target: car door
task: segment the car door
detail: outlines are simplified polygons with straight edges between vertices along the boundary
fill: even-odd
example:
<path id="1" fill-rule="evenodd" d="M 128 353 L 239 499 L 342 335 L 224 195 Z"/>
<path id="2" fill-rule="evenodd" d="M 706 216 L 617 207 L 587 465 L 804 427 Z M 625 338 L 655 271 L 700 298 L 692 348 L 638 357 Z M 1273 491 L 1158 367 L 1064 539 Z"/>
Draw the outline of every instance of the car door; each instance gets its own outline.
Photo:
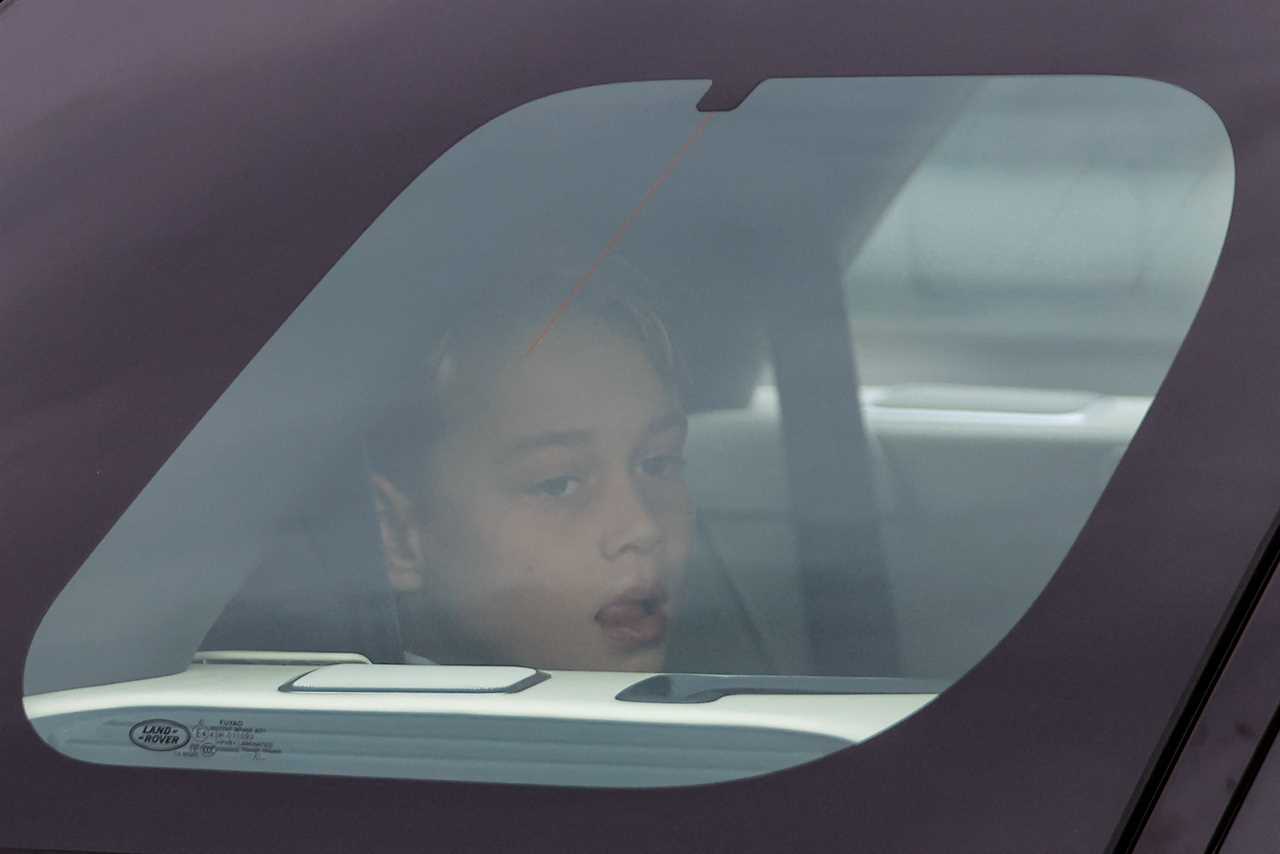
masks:
<path id="1" fill-rule="evenodd" d="M 1270 231 L 1280 212 L 1280 149 L 1275 145 L 1276 12 L 1267 5 L 1188 3 L 1156 9 L 1067 2 L 1034 7 L 992 0 L 951 7 L 934 4 L 526 3 L 211 6 L 38 4 L 13 0 L 0 7 L 3 133 L 3 411 L 0 513 L 4 542 L 1 747 L 6 765 L 0 844 L 16 847 L 129 850 L 405 850 L 430 845 L 484 849 L 595 849 L 1101 851 L 1159 844 L 1160 795 L 1174 792 L 1195 726 L 1215 709 L 1208 691 L 1228 685 L 1224 662 L 1273 562 L 1280 491 L 1276 273 L 1280 255 Z M 698 110 L 731 115 L 764 80 L 1065 75 L 1139 77 L 1174 85 L 1203 100 L 1222 121 L 1234 153 L 1234 199 L 1213 281 L 1141 425 L 1049 583 L 996 647 L 935 700 L 883 733 L 795 768 L 712 785 L 640 789 L 199 771 L 82 763 L 48 748 L 23 710 L 24 668 L 42 620 L 98 544 L 248 363 L 368 227 L 417 176 L 478 127 L 537 99 L 604 84 L 710 80 Z M 1200 811 L 1184 813 L 1193 837 L 1218 824 L 1228 804 L 1192 792 Z M 1244 679 L 1239 690 L 1264 710 L 1276 696 Z M 72 663 L 94 656 L 73 642 L 57 653 Z M 849 535 L 830 523 L 810 543 Z"/>
<path id="2" fill-rule="evenodd" d="M 1272 583 L 1275 558 L 1267 554 L 1261 564 L 1269 568 L 1252 579 L 1201 674 L 1197 695 L 1183 710 L 1178 733 L 1148 784 L 1154 794 L 1148 807 L 1135 814 L 1130 833 L 1138 851 L 1266 850 L 1275 840 L 1274 810 L 1276 775 L 1273 745 L 1277 727 L 1277 689 L 1273 680 L 1277 610 L 1275 587 Z"/>

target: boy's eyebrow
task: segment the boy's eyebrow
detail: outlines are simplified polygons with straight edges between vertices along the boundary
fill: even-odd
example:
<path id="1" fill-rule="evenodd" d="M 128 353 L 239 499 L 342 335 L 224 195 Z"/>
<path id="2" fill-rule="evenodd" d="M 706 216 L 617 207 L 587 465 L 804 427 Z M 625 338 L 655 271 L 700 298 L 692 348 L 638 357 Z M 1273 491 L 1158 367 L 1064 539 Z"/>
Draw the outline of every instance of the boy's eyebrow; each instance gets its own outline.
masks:
<path id="1" fill-rule="evenodd" d="M 551 431 L 535 434 L 517 439 L 505 448 L 499 456 L 499 462 L 506 462 L 523 455 L 547 447 L 575 447 L 590 444 L 592 437 L 591 430 L 565 430 L 561 431 Z"/>
<path id="2" fill-rule="evenodd" d="M 505 463 L 528 453 L 549 447 L 578 447 L 590 444 L 594 437 L 593 431 L 585 429 L 550 431 L 519 438 L 503 449 L 498 458 L 499 463 Z M 683 430 L 687 428 L 688 419 L 684 412 L 674 411 L 655 417 L 645 428 L 645 435 L 652 435 L 675 429 Z"/>

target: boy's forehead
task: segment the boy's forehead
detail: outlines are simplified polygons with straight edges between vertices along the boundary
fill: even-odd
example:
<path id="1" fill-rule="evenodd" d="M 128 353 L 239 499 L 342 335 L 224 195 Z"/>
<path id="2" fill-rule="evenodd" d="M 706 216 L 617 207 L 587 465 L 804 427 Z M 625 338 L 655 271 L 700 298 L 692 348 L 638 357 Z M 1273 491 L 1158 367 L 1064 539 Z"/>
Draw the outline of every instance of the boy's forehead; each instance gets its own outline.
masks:
<path id="1" fill-rule="evenodd" d="M 608 328 L 605 324 L 586 318 L 558 325 L 530 352 L 523 353 L 497 372 L 488 397 L 488 408 L 502 434 L 594 429 L 616 423 L 632 425 L 645 424 L 675 407 L 672 395 L 647 356 L 642 345 Z"/>

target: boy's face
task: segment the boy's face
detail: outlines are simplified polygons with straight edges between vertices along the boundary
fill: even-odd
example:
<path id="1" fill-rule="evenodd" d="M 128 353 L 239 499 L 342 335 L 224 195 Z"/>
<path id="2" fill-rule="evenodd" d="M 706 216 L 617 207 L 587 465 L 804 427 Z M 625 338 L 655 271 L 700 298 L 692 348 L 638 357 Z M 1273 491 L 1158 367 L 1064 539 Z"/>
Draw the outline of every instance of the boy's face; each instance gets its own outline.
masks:
<path id="1" fill-rule="evenodd" d="M 684 413 L 639 346 L 590 318 L 563 321 L 528 356 L 516 355 L 505 364 L 459 376 L 469 400 L 433 451 L 424 507 L 413 507 L 385 481 L 377 484 L 393 582 L 399 591 L 408 649 L 442 662 L 516 664 L 552 669 L 659 670 L 664 659 L 668 624 L 683 591 L 683 574 L 692 539 L 692 505 L 683 477 Z"/>

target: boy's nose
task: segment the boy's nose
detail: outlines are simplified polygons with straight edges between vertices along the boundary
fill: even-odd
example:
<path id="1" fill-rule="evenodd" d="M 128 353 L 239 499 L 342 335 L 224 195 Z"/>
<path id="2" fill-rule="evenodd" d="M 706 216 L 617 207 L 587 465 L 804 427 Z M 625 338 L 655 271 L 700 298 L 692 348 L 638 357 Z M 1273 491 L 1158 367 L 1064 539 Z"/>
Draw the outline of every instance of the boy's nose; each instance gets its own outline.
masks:
<path id="1" fill-rule="evenodd" d="M 627 553 L 646 554 L 654 549 L 662 540 L 662 531 L 654 515 L 630 478 L 624 478 L 610 493 L 607 509 L 605 526 L 601 541 L 601 552 L 606 559 L 613 560 Z"/>

